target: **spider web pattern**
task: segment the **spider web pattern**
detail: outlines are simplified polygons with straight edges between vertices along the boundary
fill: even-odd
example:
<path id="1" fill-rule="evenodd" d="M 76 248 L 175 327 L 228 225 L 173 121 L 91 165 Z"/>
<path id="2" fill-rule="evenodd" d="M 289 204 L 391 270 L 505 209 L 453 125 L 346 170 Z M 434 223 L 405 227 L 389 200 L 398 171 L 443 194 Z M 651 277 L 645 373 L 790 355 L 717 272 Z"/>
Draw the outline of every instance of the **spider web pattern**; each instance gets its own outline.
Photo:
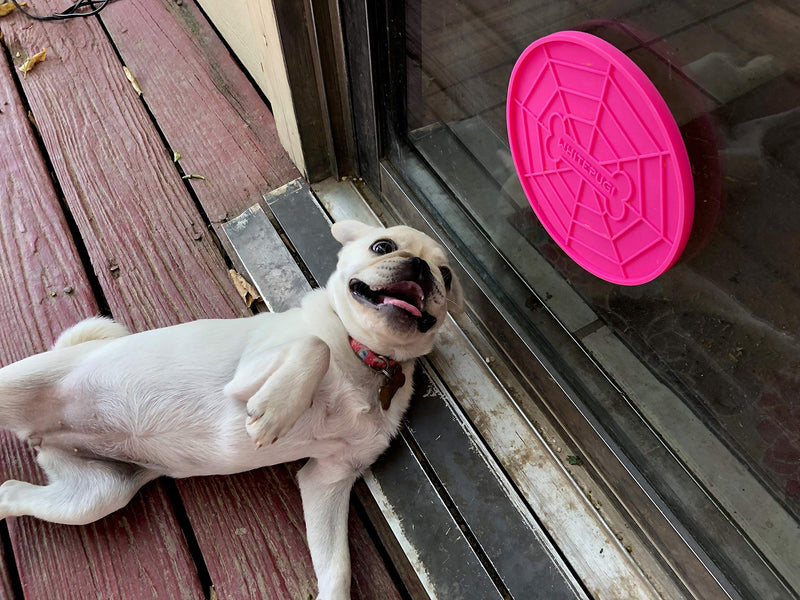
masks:
<path id="1" fill-rule="evenodd" d="M 586 49 L 584 60 L 575 60 L 574 44 L 543 44 L 527 56 L 526 73 L 510 93 L 509 110 L 517 124 L 517 135 L 509 134 L 513 152 L 519 153 L 518 170 L 522 184 L 535 211 L 550 234 L 573 259 L 595 274 L 621 280 L 641 279 L 665 264 L 669 266 L 681 237 L 681 211 L 667 202 L 668 195 L 675 187 L 676 167 L 671 144 L 657 126 L 658 115 L 641 100 L 629 77 L 619 67 Z M 557 115 L 563 123 L 563 139 L 575 146 L 607 174 L 625 173 L 632 186 L 629 199 L 610 208 L 609 193 L 602 193 L 587 170 L 562 156 L 552 157 L 548 148 L 557 132 L 551 131 L 552 115 Z"/>

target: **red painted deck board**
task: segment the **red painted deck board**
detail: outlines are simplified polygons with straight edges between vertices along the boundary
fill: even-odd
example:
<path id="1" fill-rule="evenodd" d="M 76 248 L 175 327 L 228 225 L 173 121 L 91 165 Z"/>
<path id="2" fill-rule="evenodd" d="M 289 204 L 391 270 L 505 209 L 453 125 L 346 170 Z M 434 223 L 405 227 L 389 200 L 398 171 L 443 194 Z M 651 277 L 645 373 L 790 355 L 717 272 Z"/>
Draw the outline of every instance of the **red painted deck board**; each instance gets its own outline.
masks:
<path id="1" fill-rule="evenodd" d="M 17 62 L 46 45 L 49 56 L 22 83 L 55 171 L 113 314 L 136 331 L 202 317 L 230 317 L 248 314 L 231 287 L 222 258 L 211 240 L 159 134 L 163 134 L 171 149 L 180 152 L 183 171 L 207 177 L 189 182 L 212 223 L 237 213 L 266 191 L 298 176 L 279 144 L 271 115 L 194 5 L 185 1 L 183 7 L 133 0 L 111 4 L 102 18 L 119 51 L 144 88 L 144 100 L 159 126 L 157 131 L 123 72 L 114 50 L 95 20 L 40 25 L 12 16 L 0 21 L 0 28 Z M 299 493 L 285 466 L 236 476 L 178 481 L 178 486 L 219 597 L 305 597 L 316 587 L 304 535 Z M 354 598 L 398 598 L 398 594 L 362 523 L 351 514 L 351 542 L 354 570 Z M 86 571 L 104 591 L 98 597 L 115 597 L 109 582 L 121 579 L 124 588 L 126 575 L 104 565 L 114 552 L 103 554 L 97 571 Z M 64 587 L 46 594 L 47 586 L 65 583 L 55 574 L 27 597 L 69 597 Z M 139 502 L 158 511 L 158 483 L 125 509 L 137 511 Z M 126 525 L 110 522 L 93 537 L 122 540 Z M 127 523 L 142 517 L 144 529 L 159 521 L 137 513 Z M 47 11 L 58 3 L 37 1 L 37 10 Z M 155 590 L 149 575 L 137 576 Z M 265 589 L 275 589 L 275 596 L 261 595 Z M 57 535 L 46 542 L 58 545 Z M 142 594 L 119 597 L 150 597 Z"/>
<path id="2" fill-rule="evenodd" d="M 279 143 L 273 116 L 217 37 L 211 35 L 210 27 L 193 3 L 187 1 L 178 7 L 174 2 L 144 0 L 128 0 L 109 5 L 101 18 L 125 64 L 134 74 L 143 91 L 143 96 L 171 148 L 181 155 L 180 164 L 186 174 L 201 174 L 205 179 L 191 179 L 190 183 L 212 222 L 223 220 L 225 215 L 234 216 L 253 205 L 264 194 L 298 177 L 299 173 Z"/>
<path id="3" fill-rule="evenodd" d="M 149 599 L 202 600 L 205 596 L 190 557 L 186 553 L 184 539 L 175 534 L 177 527 L 166 496 L 161 489 L 161 484 L 157 483 L 146 488 L 125 508 L 93 524 L 82 527 L 62 526 L 30 519 L 20 519 L 19 529 L 27 542 L 14 544 L 15 558 L 24 565 L 41 565 L 37 570 L 28 569 L 21 574 L 23 591 L 27 599 L 56 598 L 66 600 L 93 597 L 112 600 Z"/>
<path id="4" fill-rule="evenodd" d="M 52 343 L 55 335 L 78 319 L 95 314 L 97 308 L 80 259 L 70 238 L 66 222 L 45 166 L 34 141 L 24 109 L 18 98 L 12 76 L 4 60 L 0 66 L 0 146 L 3 150 L 0 174 L 0 323 L 0 366 L 41 351 Z"/>
<path id="5" fill-rule="evenodd" d="M 189 479 L 180 481 L 182 494 L 198 539 L 203 544 L 216 546 L 216 553 L 203 552 L 220 598 L 244 598 L 256 600 L 263 598 L 315 598 L 317 589 L 307 545 L 300 496 L 295 480 L 298 463 L 248 472 L 233 476 Z M 353 600 L 400 599 L 399 594 L 362 522 L 351 507 L 349 520 L 351 557 L 353 570 L 352 595 Z"/>
<path id="6" fill-rule="evenodd" d="M 14 600 L 14 592 L 11 581 L 9 572 L 6 566 L 10 559 L 4 547 L 0 545 L 0 571 L 0 600 Z"/>
<path id="7" fill-rule="evenodd" d="M 47 46 L 48 57 L 23 79 L 23 87 L 71 213 L 79 228 L 108 302 L 115 316 L 136 331 L 209 316 L 241 316 L 249 314 L 235 292 L 223 260 L 144 107 L 125 75 L 114 50 L 96 19 L 88 19 L 31 25 L 13 15 L 1 21 L 0 26 L 15 62 L 20 63 L 31 53 Z M 46 11 L 57 7 L 58 1 L 37 2 L 37 10 Z"/>
<path id="8" fill-rule="evenodd" d="M 184 480 L 182 494 L 200 544 L 215 542 L 216 553 L 203 552 L 218 594 L 223 598 L 306 598 L 315 591 L 316 586 L 304 536 L 304 524 L 295 495 L 296 486 L 284 467 L 261 469 L 229 477 L 216 477 Z"/>
<path id="9" fill-rule="evenodd" d="M 6 62 L 0 62 L 0 148 L 13 149 L 13 154 L 3 154 L 6 160 L 0 181 L 0 310 L 3 326 L 0 330 L 0 366 L 47 349 L 62 330 L 80 319 L 97 313 L 97 306 L 46 167 L 38 149 Z M 28 598 L 102 597 L 107 598 L 197 598 L 203 596 L 185 541 L 160 486 L 152 486 L 134 504 L 104 520 L 84 528 L 54 525 L 29 518 L 9 519 L 8 527 L 24 592 Z M 12 477 L 41 483 L 41 473 L 34 463 L 34 453 L 7 432 L 0 433 L 0 475 L 3 480 Z M 4 569 L 0 593 L 10 597 L 8 574 Z M 123 527 L 125 535 L 114 535 L 122 523 L 141 523 Z"/>

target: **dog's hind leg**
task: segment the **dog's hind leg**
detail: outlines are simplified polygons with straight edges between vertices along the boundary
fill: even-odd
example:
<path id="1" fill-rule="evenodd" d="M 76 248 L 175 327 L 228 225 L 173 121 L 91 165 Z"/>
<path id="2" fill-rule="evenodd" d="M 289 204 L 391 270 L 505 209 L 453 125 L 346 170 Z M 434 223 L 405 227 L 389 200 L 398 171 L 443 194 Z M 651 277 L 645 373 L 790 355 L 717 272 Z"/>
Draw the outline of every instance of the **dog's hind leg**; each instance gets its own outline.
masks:
<path id="1" fill-rule="evenodd" d="M 48 474 L 49 483 L 43 486 L 15 480 L 10 480 L 0 485 L 0 519 L 11 516 L 31 516 L 57 523 L 79 525 L 93 522 L 125 506 L 141 486 L 159 476 L 155 472 L 133 465 L 117 462 L 74 457 L 62 450 L 48 449 L 40 452 L 38 461 Z"/>
<path id="2" fill-rule="evenodd" d="M 32 432 L 52 429 L 61 417 L 62 402 L 57 393 L 58 384 L 85 356 L 92 346 L 80 344 L 76 346 L 68 346 L 28 357 L 0 369 L 0 427 L 14 431 L 22 439 L 26 439 Z M 93 344 L 100 344 L 108 342 L 98 341 Z"/>
<path id="3" fill-rule="evenodd" d="M 52 416 L 54 423 L 60 419 L 58 401 L 54 394 L 55 385 L 66 375 L 97 345 L 128 335 L 129 331 L 123 326 L 107 318 L 96 317 L 84 320 L 64 331 L 56 341 L 51 351 L 30 356 L 0 369 L 0 427 L 12 430 L 24 440 L 31 431 L 48 429 L 47 416 Z M 85 343 L 94 341 L 94 346 Z"/>

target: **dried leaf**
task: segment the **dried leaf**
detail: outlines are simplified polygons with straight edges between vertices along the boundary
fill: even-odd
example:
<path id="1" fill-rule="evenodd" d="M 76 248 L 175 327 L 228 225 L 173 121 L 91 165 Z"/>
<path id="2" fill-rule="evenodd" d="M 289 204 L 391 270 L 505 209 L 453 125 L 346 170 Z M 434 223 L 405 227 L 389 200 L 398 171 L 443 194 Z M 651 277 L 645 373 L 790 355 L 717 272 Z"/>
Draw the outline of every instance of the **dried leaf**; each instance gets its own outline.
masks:
<path id="1" fill-rule="evenodd" d="M 13 2 L 5 2 L 0 5 L 0 17 L 6 16 L 13 11 L 16 7 Z M 20 2 L 19 5 L 22 6 L 27 6 L 27 2 Z"/>
<path id="2" fill-rule="evenodd" d="M 127 66 L 123 66 L 123 70 L 127 78 L 132 85 L 137 94 L 140 96 L 143 94 L 142 90 L 138 82 L 131 72 Z"/>
<path id="3" fill-rule="evenodd" d="M 237 291 L 244 301 L 248 308 L 255 302 L 261 298 L 257 291 L 244 277 L 234 270 L 230 268 L 229 272 L 230 276 Z"/>
<path id="4" fill-rule="evenodd" d="M 174 151 L 173 154 L 173 162 L 177 163 L 181 158 L 181 154 L 178 152 Z"/>
<path id="5" fill-rule="evenodd" d="M 27 77 L 27 73 L 33 69 L 36 64 L 45 60 L 46 54 L 46 48 L 43 48 L 41 51 L 31 56 L 30 55 L 18 69 L 26 75 Z"/>
<path id="6" fill-rule="evenodd" d="M 198 174 L 187 174 L 182 176 L 182 179 L 186 180 L 195 179 L 205 180 L 207 179 L 203 176 Z"/>

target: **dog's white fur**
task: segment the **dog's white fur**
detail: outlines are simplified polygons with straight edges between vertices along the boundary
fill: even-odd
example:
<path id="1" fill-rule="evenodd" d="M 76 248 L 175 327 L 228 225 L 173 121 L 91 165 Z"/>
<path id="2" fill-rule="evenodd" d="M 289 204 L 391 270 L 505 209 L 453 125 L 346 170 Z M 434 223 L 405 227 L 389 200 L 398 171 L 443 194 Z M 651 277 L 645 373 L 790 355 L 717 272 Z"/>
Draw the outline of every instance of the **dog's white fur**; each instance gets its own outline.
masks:
<path id="1" fill-rule="evenodd" d="M 411 396 L 414 359 L 431 351 L 434 335 L 449 308 L 459 308 L 462 301 L 458 281 L 446 282 L 441 269 L 448 264 L 443 250 L 428 237 L 406 226 L 380 230 L 350 220 L 334 225 L 332 234 L 343 244 L 337 269 L 325 288 L 308 293 L 299 308 L 242 319 L 205 320 L 134 334 L 109 319 L 90 318 L 63 332 L 51 350 L 0 369 L 0 424 L 38 448 L 38 461 L 49 478 L 44 487 L 10 479 L 0 486 L 0 517 L 27 515 L 66 524 L 86 524 L 125 506 L 143 484 L 162 475 L 173 477 L 232 473 L 307 457 L 311 458 L 298 474 L 312 559 L 318 579 L 319 599 L 349 599 L 350 561 L 347 540 L 347 513 L 350 488 L 357 477 L 384 451 L 398 428 Z M 352 292 L 349 284 L 355 277 L 376 289 L 397 279 L 411 259 L 428 264 L 430 285 L 421 310 L 437 319 L 430 328 L 419 328 L 408 312 L 391 304 L 372 305 Z M 384 412 L 376 395 L 386 378 L 365 365 L 350 348 L 348 334 L 376 352 L 400 361 L 407 380 Z M 376 254 L 373 242 L 389 238 L 397 247 L 387 254 Z"/>

